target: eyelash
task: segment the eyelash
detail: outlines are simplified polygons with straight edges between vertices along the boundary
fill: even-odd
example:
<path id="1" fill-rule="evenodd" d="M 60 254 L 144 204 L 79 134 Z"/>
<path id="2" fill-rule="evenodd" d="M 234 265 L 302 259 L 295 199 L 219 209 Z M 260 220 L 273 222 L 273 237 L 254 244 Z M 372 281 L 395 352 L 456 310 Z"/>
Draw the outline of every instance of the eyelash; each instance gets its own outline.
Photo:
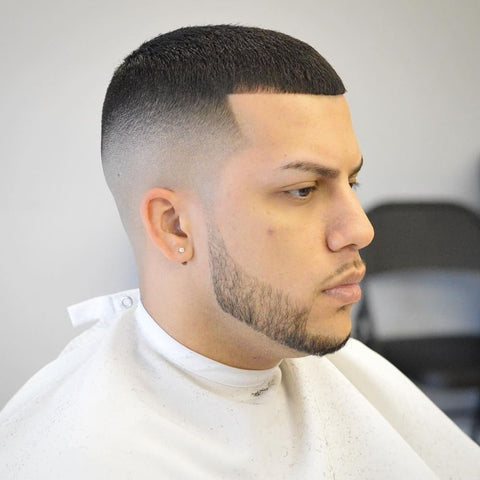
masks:
<path id="1" fill-rule="evenodd" d="M 312 186 L 308 187 L 305 187 L 297 189 L 290 190 L 285 193 L 289 194 L 300 199 L 305 199 L 309 197 L 314 191 L 318 190 L 318 186 Z M 307 192 L 307 195 L 296 195 L 292 192 Z"/>
<path id="2" fill-rule="evenodd" d="M 312 193 L 313 193 L 318 190 L 318 186 L 317 185 L 313 186 L 305 187 L 302 188 L 290 190 L 286 192 L 284 192 L 295 197 L 299 199 L 306 199 L 310 197 Z M 354 182 L 349 182 L 350 187 L 354 190 L 358 188 L 360 184 L 356 181 L 352 181 Z M 307 193 L 308 194 L 303 196 L 301 195 L 294 195 L 293 192 L 302 192 L 302 191 Z"/>

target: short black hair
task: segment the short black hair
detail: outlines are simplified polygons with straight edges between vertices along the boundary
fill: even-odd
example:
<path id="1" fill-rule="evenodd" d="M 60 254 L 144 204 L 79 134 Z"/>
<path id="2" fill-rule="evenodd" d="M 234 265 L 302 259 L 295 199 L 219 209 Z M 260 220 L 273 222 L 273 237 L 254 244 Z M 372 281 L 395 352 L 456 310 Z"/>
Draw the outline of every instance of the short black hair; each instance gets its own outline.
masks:
<path id="1" fill-rule="evenodd" d="M 156 107 L 161 111 L 180 110 L 187 112 L 197 104 L 221 103 L 228 94 L 263 92 L 338 95 L 345 93 L 345 88 L 339 76 L 327 61 L 311 46 L 286 34 L 261 28 L 232 25 L 213 25 L 181 28 L 158 36 L 142 45 L 128 56 L 115 72 L 107 91 L 103 107 L 102 120 L 102 135 L 116 123 L 118 114 L 123 118 L 128 111 L 154 121 Z"/>

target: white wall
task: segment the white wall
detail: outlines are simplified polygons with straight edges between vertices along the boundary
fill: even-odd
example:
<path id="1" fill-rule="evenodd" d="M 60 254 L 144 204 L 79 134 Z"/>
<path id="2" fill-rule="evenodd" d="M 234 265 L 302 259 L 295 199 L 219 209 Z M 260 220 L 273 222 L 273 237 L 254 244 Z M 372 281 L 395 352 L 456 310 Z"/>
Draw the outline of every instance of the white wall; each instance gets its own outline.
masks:
<path id="1" fill-rule="evenodd" d="M 0 287 L 3 316 L 0 325 L 0 407 L 31 374 L 56 355 L 75 333 L 69 325 L 64 307 L 89 297 L 136 286 L 135 271 L 130 251 L 102 175 L 99 152 L 100 111 L 104 93 L 112 73 L 123 57 L 146 39 L 183 25 L 227 22 L 263 26 L 287 32 L 312 44 L 331 61 L 346 82 L 358 136 L 363 148 L 365 163 L 359 196 L 366 207 L 388 198 L 449 198 L 480 210 L 480 94 L 479 36 L 480 4 L 477 0 L 363 0 L 293 0 L 244 1 L 238 2 L 185 0 L 166 2 L 149 0 L 113 1 L 8 0 L 2 2 L 0 56 L 1 60 L 0 97 L 0 184 L 2 229 L 0 239 Z"/>

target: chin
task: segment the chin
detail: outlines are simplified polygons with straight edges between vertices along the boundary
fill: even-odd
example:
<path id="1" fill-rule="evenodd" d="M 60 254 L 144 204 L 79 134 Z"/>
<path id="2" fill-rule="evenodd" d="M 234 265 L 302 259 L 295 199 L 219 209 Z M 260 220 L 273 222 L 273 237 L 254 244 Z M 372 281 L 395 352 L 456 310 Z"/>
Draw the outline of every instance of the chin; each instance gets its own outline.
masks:
<path id="1" fill-rule="evenodd" d="M 313 311 L 309 316 L 306 326 L 306 329 L 309 335 L 335 339 L 345 339 L 351 334 L 352 328 L 352 324 L 350 312 L 353 305 L 347 305 L 349 306 L 342 307 L 329 316 L 328 317 L 322 316 L 315 316 Z"/>
<path id="2" fill-rule="evenodd" d="M 302 355 L 312 355 L 321 356 L 332 353 L 339 350 L 344 347 L 351 335 L 352 329 L 352 324 L 348 309 L 344 309 L 336 314 L 333 318 L 319 322 L 315 325 L 307 325 L 303 340 L 302 342 L 297 342 L 296 348 Z"/>

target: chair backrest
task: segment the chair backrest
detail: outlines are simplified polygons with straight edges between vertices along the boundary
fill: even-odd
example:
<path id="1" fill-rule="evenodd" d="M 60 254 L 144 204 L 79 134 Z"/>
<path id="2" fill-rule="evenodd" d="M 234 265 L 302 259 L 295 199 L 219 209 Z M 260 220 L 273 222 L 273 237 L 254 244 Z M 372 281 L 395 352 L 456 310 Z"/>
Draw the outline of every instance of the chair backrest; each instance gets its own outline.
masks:
<path id="1" fill-rule="evenodd" d="M 375 207 L 367 213 L 375 229 L 375 238 L 372 244 L 361 251 L 367 265 L 367 275 L 399 269 L 412 269 L 433 268 L 465 270 L 480 270 L 480 218 L 470 210 L 462 206 L 449 203 L 388 203 Z"/>
<path id="2" fill-rule="evenodd" d="M 361 304 L 356 311 L 356 336 L 372 346 L 378 339 L 457 333 L 462 334 L 479 332 L 480 292 L 480 220 L 476 214 L 464 207 L 448 203 L 386 203 L 371 209 L 367 213 L 375 229 L 375 240 L 361 252 L 367 266 L 367 274 L 363 283 L 364 296 Z"/>

